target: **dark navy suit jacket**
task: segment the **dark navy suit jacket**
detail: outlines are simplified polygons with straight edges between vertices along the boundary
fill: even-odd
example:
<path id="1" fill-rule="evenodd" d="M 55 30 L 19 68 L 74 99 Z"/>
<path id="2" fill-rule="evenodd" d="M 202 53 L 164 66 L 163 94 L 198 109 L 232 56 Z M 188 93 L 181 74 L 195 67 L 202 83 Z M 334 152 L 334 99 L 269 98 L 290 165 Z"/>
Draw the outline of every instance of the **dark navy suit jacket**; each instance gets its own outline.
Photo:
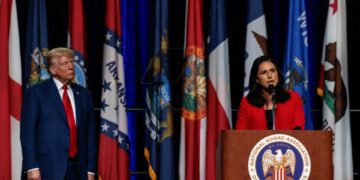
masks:
<path id="1" fill-rule="evenodd" d="M 28 89 L 25 95 L 21 115 L 21 131 L 20 135 L 23 155 L 23 173 L 34 168 L 39 168 L 43 180 L 52 179 L 50 180 L 64 179 L 67 167 L 68 159 L 68 153 L 70 138 L 70 133 L 68 124 L 65 113 L 64 107 L 60 95 L 53 79 L 49 79 Z M 97 148 L 96 125 L 94 115 L 92 98 L 90 92 L 84 88 L 75 84 L 70 84 L 73 91 L 76 110 L 77 144 L 78 148 L 77 161 L 77 166 L 80 179 L 87 179 L 87 172 L 96 172 L 97 164 Z"/>

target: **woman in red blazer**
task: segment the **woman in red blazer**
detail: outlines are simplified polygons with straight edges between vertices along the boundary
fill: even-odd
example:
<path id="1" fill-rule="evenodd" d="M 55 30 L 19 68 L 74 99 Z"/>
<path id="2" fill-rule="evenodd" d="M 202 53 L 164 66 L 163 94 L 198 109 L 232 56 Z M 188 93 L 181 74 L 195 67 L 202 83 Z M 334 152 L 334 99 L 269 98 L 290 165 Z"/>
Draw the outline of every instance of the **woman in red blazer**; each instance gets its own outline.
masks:
<path id="1" fill-rule="evenodd" d="M 282 85 L 284 84 L 284 80 L 274 60 L 269 57 L 261 56 L 254 61 L 249 78 L 249 83 L 250 91 L 247 97 L 243 98 L 240 105 L 238 113 L 238 117 L 236 125 L 236 129 L 259 130 L 275 129 L 278 130 L 304 129 L 305 119 L 302 100 L 296 92 L 286 90 Z"/>

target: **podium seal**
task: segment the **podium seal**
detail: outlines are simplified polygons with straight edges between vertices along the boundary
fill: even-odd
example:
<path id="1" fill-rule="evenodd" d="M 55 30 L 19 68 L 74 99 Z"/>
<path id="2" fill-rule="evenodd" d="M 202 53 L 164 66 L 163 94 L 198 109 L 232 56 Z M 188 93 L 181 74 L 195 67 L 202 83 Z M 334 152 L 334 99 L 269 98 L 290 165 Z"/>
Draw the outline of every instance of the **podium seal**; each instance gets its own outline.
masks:
<path id="1" fill-rule="evenodd" d="M 250 153 L 248 161 L 248 168 L 249 174 L 251 179 L 258 180 L 272 179 L 276 180 L 280 180 L 295 179 L 304 180 L 308 179 L 311 171 L 311 159 L 308 152 L 306 148 L 299 140 L 294 137 L 288 135 L 282 134 L 272 134 L 274 135 L 267 136 L 262 139 L 255 145 Z"/>

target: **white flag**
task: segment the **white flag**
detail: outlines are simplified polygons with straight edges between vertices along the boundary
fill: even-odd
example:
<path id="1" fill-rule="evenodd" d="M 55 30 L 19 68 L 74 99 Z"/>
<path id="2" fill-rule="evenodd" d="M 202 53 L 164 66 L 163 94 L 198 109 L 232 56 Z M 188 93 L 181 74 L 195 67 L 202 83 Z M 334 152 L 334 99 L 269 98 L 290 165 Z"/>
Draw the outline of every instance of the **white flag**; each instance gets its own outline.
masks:
<path id="1" fill-rule="evenodd" d="M 262 0 L 248 0 L 247 15 L 247 24 L 245 52 L 245 68 L 244 91 L 245 96 L 249 91 L 249 79 L 251 68 L 255 59 L 260 56 L 267 55 L 267 40 L 266 23 Z"/>
<path id="2" fill-rule="evenodd" d="M 347 54 L 346 7 L 346 1 L 342 0 L 330 0 L 329 5 L 324 41 L 322 58 L 321 79 L 322 84 L 319 92 L 323 97 L 323 129 L 332 131 L 335 134 L 333 159 L 334 165 L 334 179 L 349 180 L 353 180 L 352 148 L 350 128 L 349 103 L 348 86 Z"/>

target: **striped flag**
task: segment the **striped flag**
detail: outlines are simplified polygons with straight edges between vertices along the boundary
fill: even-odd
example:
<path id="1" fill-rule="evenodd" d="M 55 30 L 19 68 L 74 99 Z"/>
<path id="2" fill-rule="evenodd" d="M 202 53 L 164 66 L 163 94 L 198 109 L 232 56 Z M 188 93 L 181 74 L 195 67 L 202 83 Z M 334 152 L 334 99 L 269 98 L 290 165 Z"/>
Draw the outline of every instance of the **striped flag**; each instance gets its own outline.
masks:
<path id="1" fill-rule="evenodd" d="M 334 150 L 333 154 L 334 170 L 334 179 L 344 179 L 348 180 L 353 179 L 353 171 L 352 146 L 350 129 L 349 103 L 348 86 L 347 46 L 346 0 L 330 0 L 326 25 L 323 49 L 320 79 L 318 93 L 323 96 L 323 129 L 334 132 Z"/>
<path id="2" fill-rule="evenodd" d="M 206 98 L 207 94 L 206 87 L 206 73 L 204 57 L 204 47 L 202 13 L 202 0 L 187 0 L 186 28 L 185 45 L 186 45 L 185 54 L 186 58 L 185 63 L 183 93 L 183 97 L 181 119 L 180 155 L 179 166 L 180 180 L 187 179 L 185 180 L 198 179 L 205 179 L 205 168 L 206 146 L 206 111 L 207 113 Z"/>
<path id="3" fill-rule="evenodd" d="M 83 6 L 83 1 L 81 0 L 69 0 L 69 16 L 68 43 L 68 47 L 73 49 L 74 50 L 75 60 L 75 67 L 74 65 L 75 73 L 75 82 L 78 84 L 83 85 L 81 86 L 86 87 L 86 77 L 85 73 L 86 71 L 84 59 L 86 52 L 86 37 L 85 26 Z"/>
<path id="4" fill-rule="evenodd" d="M 47 79 L 51 77 L 50 76 L 47 70 L 47 62 L 45 56 L 49 50 L 48 49 L 48 43 L 47 20 L 45 0 L 29 0 L 29 8 L 28 15 L 26 43 L 25 56 L 25 61 L 24 59 L 25 64 L 24 69 L 25 69 L 23 79 L 27 82 L 25 87 L 31 86 Z"/>
<path id="5" fill-rule="evenodd" d="M 106 2 L 105 37 L 103 57 L 103 81 L 101 107 L 100 133 L 99 148 L 99 177 L 103 180 L 116 180 L 129 179 L 129 145 L 127 119 L 125 108 L 126 103 L 125 96 L 125 84 L 121 39 L 120 0 L 107 0 Z"/>
<path id="6" fill-rule="evenodd" d="M 20 52 L 20 47 L 18 25 L 16 2 L 15 0 L 2 0 L 0 6 L 0 84 L 0 108 L 0 143 L 2 146 L 0 153 L 0 179 L 21 179 L 21 171 L 22 157 L 20 141 L 20 113 L 22 97 L 21 65 Z"/>
<path id="7" fill-rule="evenodd" d="M 146 111 L 145 115 L 146 135 L 146 140 L 144 153 L 148 163 L 148 169 L 149 175 L 152 180 L 160 179 L 161 180 L 168 180 L 175 179 L 175 166 L 173 158 L 174 157 L 173 146 L 173 115 L 172 110 L 170 85 L 168 77 L 168 0 L 155 0 L 155 7 L 154 50 L 152 59 L 150 62 L 149 70 L 151 73 L 151 79 L 146 92 Z"/>
<path id="8" fill-rule="evenodd" d="M 305 129 L 311 130 L 315 128 L 313 128 L 313 123 L 310 111 L 311 107 L 310 91 L 309 84 L 309 70 L 308 41 L 307 18 L 305 4 L 305 0 L 290 0 L 289 5 L 287 36 L 284 67 L 283 71 L 285 75 L 285 86 L 289 89 L 298 92 L 302 99 L 306 118 L 305 125 Z"/>
<path id="9" fill-rule="evenodd" d="M 231 103 L 230 88 L 228 41 L 226 27 L 226 19 L 225 4 L 224 0 L 211 0 L 210 40 L 209 49 L 209 77 L 208 81 L 207 114 L 207 123 L 206 154 L 206 179 L 208 180 L 212 179 L 215 180 L 217 176 L 216 169 L 216 151 L 218 143 L 218 139 L 221 129 L 228 129 L 232 127 Z"/>
<path id="10" fill-rule="evenodd" d="M 244 91 L 244 95 L 247 95 L 249 91 L 249 79 L 251 68 L 255 59 L 260 56 L 267 55 L 267 40 L 266 21 L 263 9 L 263 5 L 262 0 L 247 0 L 247 24 L 245 52 L 245 68 Z"/>

